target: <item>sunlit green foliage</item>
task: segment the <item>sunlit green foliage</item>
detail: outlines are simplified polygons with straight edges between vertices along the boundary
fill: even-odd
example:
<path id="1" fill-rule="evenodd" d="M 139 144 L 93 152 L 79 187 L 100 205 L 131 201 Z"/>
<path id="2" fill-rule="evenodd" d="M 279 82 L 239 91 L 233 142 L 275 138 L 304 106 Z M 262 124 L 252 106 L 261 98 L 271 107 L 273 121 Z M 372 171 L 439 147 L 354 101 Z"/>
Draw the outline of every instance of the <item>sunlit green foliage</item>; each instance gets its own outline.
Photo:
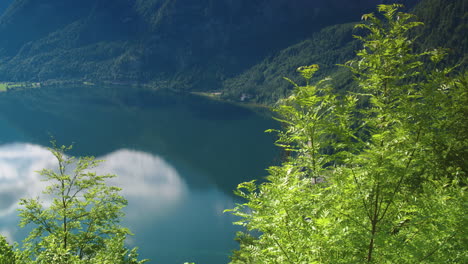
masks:
<path id="1" fill-rule="evenodd" d="M 247 201 L 230 211 L 242 219 L 236 223 L 243 226 L 249 231 L 239 236 L 241 247 L 233 256 L 231 263 L 467 263 L 468 259 L 466 234 L 468 221 L 465 211 L 468 204 L 466 197 L 466 176 L 468 167 L 465 160 L 468 143 L 467 94 L 466 73 L 457 75 L 452 68 L 426 67 L 425 63 L 437 64 L 443 57 L 443 51 L 437 50 L 414 54 L 409 33 L 413 27 L 422 26 L 409 14 L 398 12 L 399 5 L 379 5 L 379 15 L 370 14 L 362 16 L 366 21 L 357 27 L 367 30 L 368 35 L 356 37 L 364 43 L 357 59 L 347 62 L 347 66 L 354 74 L 359 87 L 357 91 L 338 96 L 333 94 L 324 81 L 314 85 L 309 85 L 310 73 L 317 66 L 298 68 L 299 73 L 306 79 L 306 86 L 295 85 L 293 94 L 280 102 L 276 108 L 284 128 L 279 134 L 278 144 L 292 154 L 281 166 L 270 167 L 267 182 L 258 185 L 254 182 L 241 183 L 236 193 Z M 435 69 L 428 73 L 424 69 Z"/>
<path id="2" fill-rule="evenodd" d="M 25 89 L 36 88 L 40 87 L 40 83 L 36 83 L 20 82 L 0 82 L 0 92 L 4 92 L 9 90 L 10 89 Z"/>
<path id="3" fill-rule="evenodd" d="M 15 252 L 14 254 L 13 248 L 6 240 L 6 238 L 1 235 L 0 236 L 0 264 L 10 264 L 15 263 L 16 259 Z"/>
<path id="4" fill-rule="evenodd" d="M 25 240 L 22 249 L 17 251 L 18 263 L 59 263 L 63 264 L 90 263 L 109 263 L 134 264 L 143 263 L 147 260 L 138 261 L 138 255 L 135 249 L 129 250 L 125 248 L 124 241 L 131 231 L 119 225 L 120 220 L 123 216 L 121 210 L 128 202 L 118 193 L 121 189 L 106 185 L 106 180 L 116 176 L 112 175 L 98 175 L 91 171 L 100 163 L 92 157 L 84 157 L 77 159 L 63 154 L 72 147 L 56 147 L 55 142 L 50 150 L 58 162 L 58 170 L 43 169 L 40 173 L 49 184 L 43 193 L 52 199 L 51 204 L 46 206 L 39 198 L 20 199 L 20 208 L 21 227 L 31 224 L 33 228 Z"/>

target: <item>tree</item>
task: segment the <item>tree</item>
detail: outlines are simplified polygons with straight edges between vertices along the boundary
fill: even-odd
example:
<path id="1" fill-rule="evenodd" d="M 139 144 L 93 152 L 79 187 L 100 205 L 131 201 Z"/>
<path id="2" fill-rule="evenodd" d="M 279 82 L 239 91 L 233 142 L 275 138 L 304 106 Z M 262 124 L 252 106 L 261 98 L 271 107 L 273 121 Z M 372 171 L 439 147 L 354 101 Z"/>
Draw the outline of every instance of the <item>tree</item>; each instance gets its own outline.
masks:
<path id="1" fill-rule="evenodd" d="M 38 173 L 50 184 L 43 193 L 53 199 L 50 205 L 45 206 L 39 198 L 21 199 L 20 204 L 23 208 L 19 210 L 21 219 L 20 224 L 21 228 L 32 223 L 33 228 L 23 245 L 24 250 L 18 254 L 22 260 L 18 263 L 127 263 L 138 264 L 147 260 L 138 261 L 136 249 L 129 250 L 124 247 L 124 240 L 127 235 L 131 234 L 129 230 L 119 225 L 120 220 L 123 215 L 122 208 L 128 203 L 119 193 L 119 188 L 106 185 L 106 180 L 116 175 L 98 175 L 92 171 L 100 162 L 91 157 L 83 157 L 76 159 L 63 154 L 72 147 L 58 146 L 53 142 L 53 146 L 50 150 L 58 162 L 58 171 L 44 169 Z"/>
<path id="2" fill-rule="evenodd" d="M 466 106 L 467 98 L 466 73 L 459 75 L 453 73 L 454 68 L 437 69 L 434 65 L 443 58 L 443 49 L 414 54 L 408 33 L 412 28 L 421 26 L 412 15 L 398 12 L 399 5 L 378 5 L 383 21 L 373 14 L 363 15 L 366 22 L 356 27 L 371 32 L 366 36 L 357 36 L 363 43 L 363 49 L 357 52 L 357 58 L 345 64 L 354 74 L 360 89 L 336 96 L 324 81 L 312 86 L 309 81 L 318 66 L 300 67 L 298 71 L 306 81 L 305 87 L 294 83 L 294 94 L 279 103 L 276 109 L 285 128 L 279 132 L 278 145 L 291 152 L 291 157 L 280 166 L 270 167 L 267 182 L 258 185 L 254 182 L 240 184 L 236 193 L 247 201 L 230 211 L 242 218 L 238 223 L 254 233 L 240 236 L 241 246 L 231 263 L 466 263 L 468 259 L 466 235 L 467 218 L 464 212 L 467 206 L 466 191 L 466 161 L 463 157 L 468 141 Z"/>
<path id="3" fill-rule="evenodd" d="M 6 240 L 1 234 L 0 236 L 0 264 L 8 264 L 15 263 L 16 259 L 15 252 L 14 254 L 13 248 Z"/>

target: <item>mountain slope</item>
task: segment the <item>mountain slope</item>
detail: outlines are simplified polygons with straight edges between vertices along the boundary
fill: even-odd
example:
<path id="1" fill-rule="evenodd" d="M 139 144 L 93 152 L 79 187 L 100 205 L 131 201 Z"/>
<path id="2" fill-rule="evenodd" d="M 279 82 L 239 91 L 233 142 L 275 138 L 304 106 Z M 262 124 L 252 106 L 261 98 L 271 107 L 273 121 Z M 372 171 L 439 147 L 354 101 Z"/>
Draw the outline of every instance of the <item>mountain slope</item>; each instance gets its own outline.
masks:
<path id="1" fill-rule="evenodd" d="M 358 44 L 353 39 L 353 22 L 358 21 L 362 14 L 374 11 L 376 2 L 372 0 L 295 0 L 202 0 L 198 1 L 184 0 L 15 0 L 0 18 L 0 36 L 8 36 L 0 38 L 0 81 L 38 81 L 47 83 L 55 80 L 103 82 L 125 84 L 146 84 L 153 87 L 186 90 L 222 91 L 225 99 L 271 103 L 289 93 L 290 85 L 281 78 L 287 76 L 294 79 L 297 66 L 319 63 L 322 69 L 316 77 L 332 76 L 336 87 L 347 90 L 351 84 L 351 77 L 345 70 L 335 65 L 353 57 Z M 428 25 L 418 32 L 421 51 L 438 45 L 451 48 L 451 62 L 466 63 L 467 31 L 467 5 L 465 0 L 422 0 L 414 12 Z M 407 5 L 411 6 L 419 0 L 404 0 Z"/>
<path id="2" fill-rule="evenodd" d="M 257 102 L 269 104 L 287 95 L 292 88 L 291 84 L 282 78 L 287 77 L 293 79 L 298 76 L 296 69 L 301 66 L 313 64 L 318 64 L 321 68 L 313 80 L 317 81 L 327 76 L 331 76 L 334 87 L 346 90 L 350 89 L 353 84 L 351 74 L 344 68 L 335 65 L 342 64 L 354 57 L 356 50 L 360 47 L 358 42 L 351 37 L 357 33 L 353 28 L 353 23 L 328 27 L 316 33 L 310 38 L 287 48 L 265 59 L 261 62 L 238 75 L 228 79 L 223 84 L 224 95 L 226 99 Z M 448 58 L 444 61 L 448 65 L 454 65 L 459 64 L 461 70 L 466 69 L 468 60 L 468 5 L 467 0 L 423 0 L 411 10 L 425 25 L 415 30 L 414 34 L 417 38 L 415 45 L 419 51 L 429 50 L 439 47 L 448 48 Z"/>
<path id="3" fill-rule="evenodd" d="M 256 64 L 267 56 L 302 40 L 324 26 L 351 21 L 363 12 L 373 9 L 375 4 L 374 0 L 319 0 L 315 1 L 303 0 L 292 1 L 288 0 L 202 0 L 198 1 L 184 0 L 46 0 L 41 1 L 25 0 L 15 0 L 0 19 L 0 35 L 9 37 L 0 39 L 0 80 L 43 81 L 58 79 L 140 83 L 151 83 L 156 86 L 184 89 L 214 89 L 220 87 L 223 79 L 233 76 Z"/>
<path id="4" fill-rule="evenodd" d="M 468 1 L 464 0 L 453 0 L 449 1 L 437 0 L 424 0 L 415 7 L 414 13 L 418 18 L 426 24 L 422 27 L 420 27 L 416 33 L 420 36 L 417 42 L 420 50 L 431 49 L 435 47 L 441 47 L 449 49 L 449 59 L 448 63 L 454 64 L 458 63 L 465 67 L 468 62 Z"/>
<path id="5" fill-rule="evenodd" d="M 348 82 L 351 78 L 335 64 L 352 59 L 359 44 L 352 37 L 355 23 L 349 23 L 327 27 L 306 40 L 285 49 L 281 51 L 277 54 L 266 59 L 239 75 L 226 80 L 223 85 L 224 93 L 225 98 L 240 98 L 251 101 L 263 103 L 271 103 L 287 95 L 290 90 L 291 84 L 282 78 L 289 77 L 293 79 L 297 76 L 296 69 L 301 66 L 315 64 L 319 64 L 321 68 L 313 80 L 321 79 L 331 74 L 335 75 L 335 84 L 338 86 Z M 344 74 L 343 78 L 339 77 Z"/>

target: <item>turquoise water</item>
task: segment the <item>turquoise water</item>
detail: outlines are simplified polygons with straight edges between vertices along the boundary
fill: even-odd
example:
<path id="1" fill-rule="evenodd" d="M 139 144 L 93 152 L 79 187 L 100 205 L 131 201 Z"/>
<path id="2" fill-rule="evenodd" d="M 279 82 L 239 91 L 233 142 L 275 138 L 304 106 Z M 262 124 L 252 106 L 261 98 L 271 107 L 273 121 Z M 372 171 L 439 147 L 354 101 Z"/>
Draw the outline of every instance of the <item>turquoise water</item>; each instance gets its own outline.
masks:
<path id="1" fill-rule="evenodd" d="M 277 125 L 269 118 L 240 107 L 195 96 L 147 91 L 135 91 L 127 88 L 97 89 L 93 86 L 55 89 L 45 88 L 0 94 L 0 232 L 12 240 L 20 241 L 27 231 L 17 229 L 16 209 L 18 198 L 39 195 L 44 185 L 35 171 L 56 165 L 47 149 L 51 135 L 61 144 L 75 144 L 71 154 L 77 156 L 91 155 L 106 161 L 96 170 L 102 173 L 112 173 L 120 176 L 111 183 L 123 188 L 123 194 L 129 201 L 124 222 L 135 234 L 127 241 L 130 246 L 138 246 L 141 257 L 153 259 L 150 263 L 181 263 L 188 261 L 204 264 L 226 263 L 231 250 L 236 249 L 238 245 L 233 240 L 238 227 L 233 226 L 234 217 L 223 213 L 223 209 L 232 208 L 238 200 L 231 192 L 239 182 L 265 177 L 265 167 L 274 164 L 278 150 L 273 146 L 274 137 L 262 132 Z"/>

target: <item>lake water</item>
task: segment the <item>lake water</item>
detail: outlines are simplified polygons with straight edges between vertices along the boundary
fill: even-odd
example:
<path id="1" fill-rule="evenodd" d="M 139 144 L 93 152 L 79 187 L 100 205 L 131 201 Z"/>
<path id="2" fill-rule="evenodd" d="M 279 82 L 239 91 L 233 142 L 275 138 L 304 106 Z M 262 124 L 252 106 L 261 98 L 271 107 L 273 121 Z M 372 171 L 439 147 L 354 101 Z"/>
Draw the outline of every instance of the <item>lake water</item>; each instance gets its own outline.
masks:
<path id="1" fill-rule="evenodd" d="M 273 146 L 274 137 L 262 131 L 277 126 L 271 118 L 257 114 L 248 109 L 191 95 L 173 94 L 129 89 L 125 87 L 97 89 L 93 86 L 67 88 L 46 88 L 0 93 L 0 232 L 12 241 L 23 239 L 27 231 L 18 229 L 17 204 L 20 197 L 36 197 L 45 186 L 35 171 L 44 168 L 54 168 L 55 160 L 47 150 L 51 135 L 61 144 L 75 144 L 71 154 L 77 156 L 91 155 L 106 161 L 96 170 L 102 173 L 112 173 L 120 176 L 112 183 L 123 188 L 122 194 L 129 200 L 124 223 L 135 235 L 128 240 L 129 246 L 139 246 L 140 257 L 153 259 L 150 263 L 173 264 L 188 261 L 204 264 L 228 263 L 230 251 L 239 247 L 233 239 L 239 227 L 231 225 L 236 219 L 229 214 L 223 214 L 224 209 L 233 208 L 238 199 L 231 193 L 238 183 L 266 176 L 265 168 L 273 164 L 277 156 L 277 149 Z"/>

